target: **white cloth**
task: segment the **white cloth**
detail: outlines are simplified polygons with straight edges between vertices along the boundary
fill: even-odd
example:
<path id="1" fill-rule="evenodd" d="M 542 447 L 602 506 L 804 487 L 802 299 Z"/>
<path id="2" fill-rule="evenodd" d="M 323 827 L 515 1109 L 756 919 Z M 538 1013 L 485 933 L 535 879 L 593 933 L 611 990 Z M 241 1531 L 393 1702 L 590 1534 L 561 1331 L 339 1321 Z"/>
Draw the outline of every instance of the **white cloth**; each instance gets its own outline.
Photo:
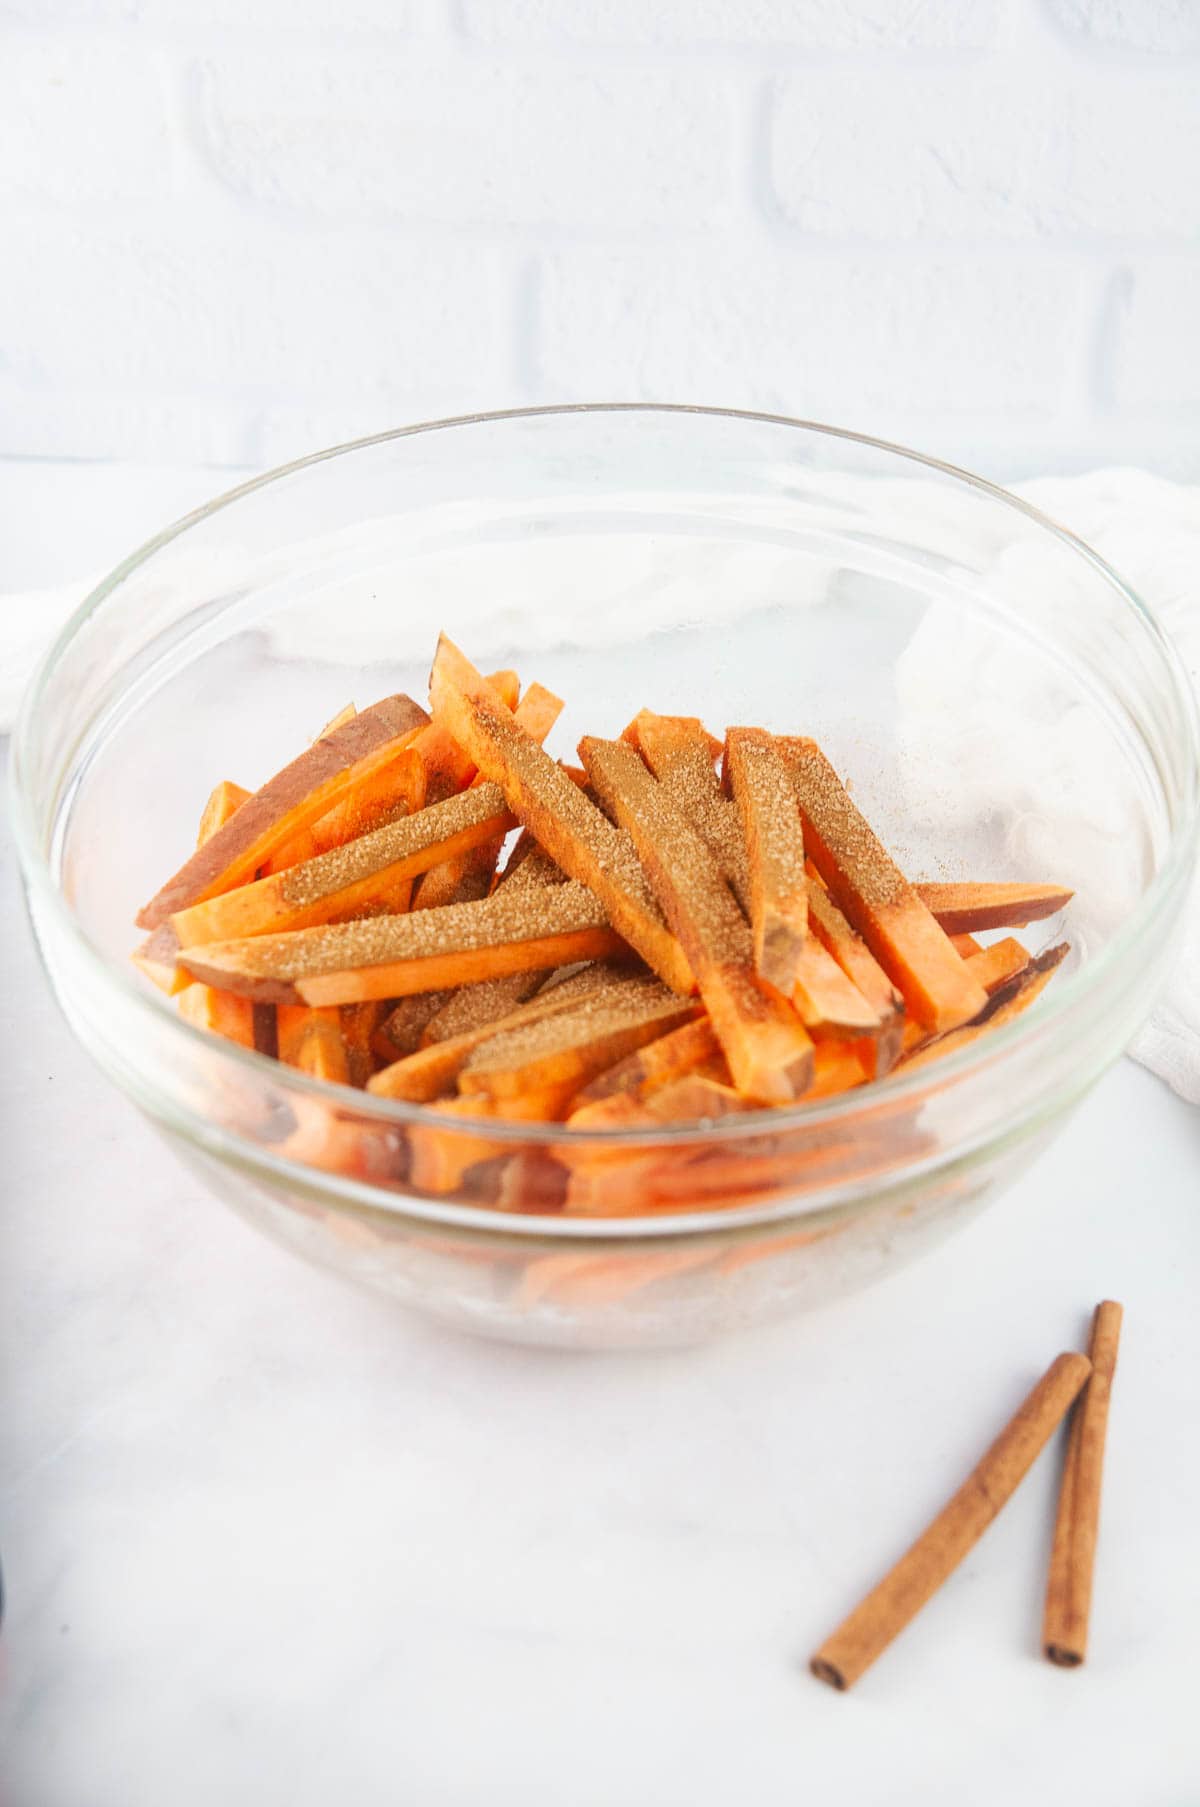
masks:
<path id="1" fill-rule="evenodd" d="M 1043 478 L 1014 487 L 1016 492 L 1090 543 L 1150 604 L 1175 641 L 1196 685 L 1200 682 L 1200 487 L 1184 487 L 1136 470 L 1111 470 L 1073 478 Z M 1133 1056 L 1166 1080 L 1184 1098 L 1200 1104 L 1200 897 L 1197 893 L 1190 911 L 1183 952 L 1169 988 L 1131 1049 Z M 10 727 L 22 689 L 36 660 L 89 587 L 82 579 L 79 584 L 0 597 L 0 732 Z M 1025 570 L 1021 581 L 1036 581 L 1036 573 Z"/>

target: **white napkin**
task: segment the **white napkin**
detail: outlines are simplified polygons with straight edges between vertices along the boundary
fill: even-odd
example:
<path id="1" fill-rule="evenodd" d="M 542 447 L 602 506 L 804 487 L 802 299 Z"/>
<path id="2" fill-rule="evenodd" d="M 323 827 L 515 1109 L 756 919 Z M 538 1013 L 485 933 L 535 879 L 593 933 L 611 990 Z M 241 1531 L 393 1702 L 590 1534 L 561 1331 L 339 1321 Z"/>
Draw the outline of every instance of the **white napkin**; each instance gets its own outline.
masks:
<path id="1" fill-rule="evenodd" d="M 1074 478 L 1045 478 L 1014 486 L 1016 492 L 1090 543 L 1150 604 L 1173 637 L 1198 687 L 1200 678 L 1200 487 L 1183 487 L 1139 471 L 1117 469 Z M 1184 1098 L 1200 1104 L 1200 892 L 1190 912 L 1182 956 L 1169 988 L 1130 1050 L 1134 1057 L 1166 1080 Z M 90 586 L 84 583 L 0 597 L 0 733 L 10 727 L 21 692 L 37 658 Z"/>

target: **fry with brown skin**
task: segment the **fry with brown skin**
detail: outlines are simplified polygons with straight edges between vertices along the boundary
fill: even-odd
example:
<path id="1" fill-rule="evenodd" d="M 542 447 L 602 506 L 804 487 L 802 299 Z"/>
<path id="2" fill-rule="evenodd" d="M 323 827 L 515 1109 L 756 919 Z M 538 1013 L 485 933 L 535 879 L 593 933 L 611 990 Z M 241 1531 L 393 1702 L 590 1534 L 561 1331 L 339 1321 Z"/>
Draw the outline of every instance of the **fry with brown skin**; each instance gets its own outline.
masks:
<path id="1" fill-rule="evenodd" d="M 180 961 L 196 977 L 263 1002 L 323 1004 L 354 1003 L 476 981 L 508 972 L 541 969 L 623 954 L 624 945 L 607 924 L 602 906 L 584 886 L 568 882 L 539 894 L 534 908 L 526 898 L 506 896 L 506 888 L 476 903 L 218 943 L 183 950 Z"/>
<path id="2" fill-rule="evenodd" d="M 1056 914 L 1067 906 L 1075 893 L 1062 886 L 1006 882 L 922 883 L 915 885 L 916 892 L 948 934 L 973 933 L 994 929 L 1021 926 Z"/>
<path id="3" fill-rule="evenodd" d="M 789 737 L 779 742 L 799 798 L 809 855 L 837 903 L 858 930 L 903 995 L 910 1014 L 929 1029 L 942 1033 L 972 1019 L 986 1003 L 986 993 L 967 971 L 948 938 L 879 841 L 815 742 Z"/>
<path id="4" fill-rule="evenodd" d="M 600 798 L 629 832 L 664 911 L 687 956 L 738 1090 L 764 1103 L 785 1102 L 802 1094 L 812 1079 L 812 1042 L 793 1010 L 755 974 L 750 930 L 708 849 L 629 744 L 584 737 L 579 746 L 580 757 Z"/>
<path id="5" fill-rule="evenodd" d="M 490 844 L 512 825 L 500 788 L 484 784 L 401 818 L 353 842 L 277 874 L 234 889 L 175 914 L 170 921 L 184 947 L 257 935 L 280 933 L 408 906 L 407 888 L 397 907 L 397 887 L 443 860 L 482 843 Z"/>
<path id="6" fill-rule="evenodd" d="M 1067 944 L 1063 943 L 1034 958 L 1012 979 L 1001 986 L 977 1020 L 946 1034 L 926 1039 L 904 1055 L 897 1067 L 905 1071 L 941 1058 L 966 1046 L 1016 1018 L 1033 1003 L 1045 988 L 1068 950 Z"/>
<path id="7" fill-rule="evenodd" d="M 808 945 L 808 900 L 802 825 L 789 775 L 772 736 L 757 728 L 730 728 L 726 737 L 725 766 L 741 825 L 748 870 L 748 906 L 757 972 L 787 997 L 802 977 L 804 956 Z M 853 990 L 822 947 L 819 952 L 833 969 L 832 978 Z M 812 1019 L 805 1015 L 804 1004 L 797 1000 L 798 1007 L 810 1027 Z M 818 959 L 818 973 L 825 962 Z"/>
<path id="8" fill-rule="evenodd" d="M 170 996 L 179 994 L 194 982 L 178 962 L 180 943 L 173 928 L 168 921 L 160 925 L 140 944 L 131 957 L 134 963 L 151 982 Z M 199 849 L 227 822 L 252 793 L 226 779 L 214 787 L 207 800 L 200 818 L 196 844 Z M 201 1013 L 194 999 L 189 1010 L 192 1020 L 199 1020 Z"/>
<path id="9" fill-rule="evenodd" d="M 175 913 L 246 881 L 294 831 L 318 819 L 366 778 L 395 759 L 429 717 L 408 697 L 397 694 L 363 711 L 325 738 L 315 743 L 244 802 L 224 824 L 180 869 L 138 914 L 139 926 L 153 930 Z"/>
<path id="10" fill-rule="evenodd" d="M 667 926 L 631 844 L 555 763 L 520 727 L 457 648 L 443 634 L 431 674 L 430 693 L 435 715 L 468 750 L 482 774 L 503 786 L 510 809 L 568 876 L 590 887 L 603 904 L 612 926 L 671 988 L 685 994 L 694 989 L 694 979 L 683 951 Z"/>
<path id="11" fill-rule="evenodd" d="M 249 799 L 251 793 L 228 779 L 215 786 L 206 803 L 199 824 L 196 845 L 200 849 L 229 820 L 240 806 Z"/>

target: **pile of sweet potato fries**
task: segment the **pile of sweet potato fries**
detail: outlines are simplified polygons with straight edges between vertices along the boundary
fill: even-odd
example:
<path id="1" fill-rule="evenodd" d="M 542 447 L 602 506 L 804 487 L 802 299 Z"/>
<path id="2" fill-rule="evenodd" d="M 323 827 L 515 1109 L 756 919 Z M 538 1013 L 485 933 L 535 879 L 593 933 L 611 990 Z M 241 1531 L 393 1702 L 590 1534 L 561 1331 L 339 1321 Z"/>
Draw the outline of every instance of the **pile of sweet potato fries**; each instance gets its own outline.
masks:
<path id="1" fill-rule="evenodd" d="M 147 937 L 133 958 L 194 1023 L 320 1078 L 428 1106 L 452 1119 L 546 1120 L 581 1131 L 677 1125 L 830 1096 L 959 1048 L 1025 1009 L 1048 982 L 1066 946 L 1034 956 L 1008 934 L 983 946 L 974 936 L 1046 918 L 1063 909 L 1071 892 L 1045 883 L 910 883 L 881 844 L 815 741 L 735 726 L 718 742 L 696 718 L 640 713 L 616 741 L 584 736 L 574 768 L 543 750 L 563 703 L 535 681 L 521 694 L 516 672 L 481 675 L 444 635 L 432 668 L 428 711 L 403 694 L 337 716 L 295 760 L 253 794 L 226 780 L 209 797 L 194 853 L 138 915 Z"/>

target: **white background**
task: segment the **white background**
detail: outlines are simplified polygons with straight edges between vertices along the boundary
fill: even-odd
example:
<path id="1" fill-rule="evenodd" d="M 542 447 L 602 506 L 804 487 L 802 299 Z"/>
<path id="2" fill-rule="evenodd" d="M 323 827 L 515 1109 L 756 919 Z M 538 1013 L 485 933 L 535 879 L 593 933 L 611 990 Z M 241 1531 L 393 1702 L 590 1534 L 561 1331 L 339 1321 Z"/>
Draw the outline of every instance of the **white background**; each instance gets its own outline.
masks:
<path id="1" fill-rule="evenodd" d="M 347 437 L 448 413 L 550 400 L 647 398 L 764 407 L 872 430 L 1010 477 L 1120 462 L 1200 476 L 1194 417 L 1200 398 L 1200 7 L 1195 0 L 2 0 L 0 25 L 0 454 L 260 467 Z"/>
<path id="2" fill-rule="evenodd" d="M 863 1295 L 740 1341 L 651 1359 L 559 1358 L 456 1340 L 294 1263 L 243 1227 L 178 1167 L 73 1043 L 48 1001 L 0 845 L 0 1544 L 9 1596 L 0 1653 L 0 1771 L 10 1807 L 308 1807 L 520 1802 L 520 1807 L 764 1807 L 804 1801 L 1189 1807 L 1200 1798 L 1192 1628 L 1200 1614 L 1198 1113 L 1123 1061 L 1026 1179 L 943 1250 Z M 1009 478 L 1122 463 L 1200 479 L 1200 0 L 0 0 L 0 592 L 91 575 L 239 471 L 420 417 L 539 401 L 648 398 L 776 408 L 881 432 Z M 1128 1308 L 1114 1410 L 1091 1655 L 1082 1672 L 1050 1670 L 1036 1644 L 1055 1480 L 1052 1451 L 936 1601 L 847 1699 L 805 1675 L 809 1652 L 942 1502 L 1057 1348 L 1079 1341 L 1102 1294 Z"/>

